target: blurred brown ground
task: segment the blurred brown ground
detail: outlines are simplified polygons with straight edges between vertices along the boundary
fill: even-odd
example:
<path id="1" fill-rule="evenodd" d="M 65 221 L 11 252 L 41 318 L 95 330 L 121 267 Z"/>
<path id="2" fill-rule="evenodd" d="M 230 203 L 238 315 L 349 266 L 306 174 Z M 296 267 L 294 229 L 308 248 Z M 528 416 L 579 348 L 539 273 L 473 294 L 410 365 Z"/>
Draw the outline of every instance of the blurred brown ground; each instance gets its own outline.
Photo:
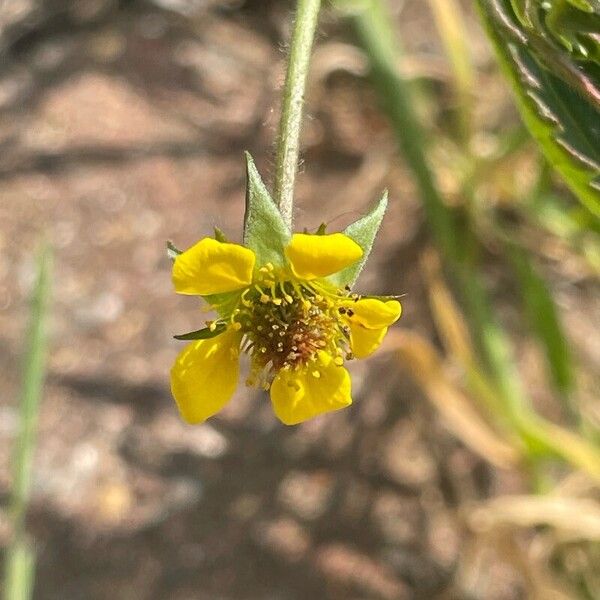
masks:
<path id="1" fill-rule="evenodd" d="M 467 598 L 453 583 L 458 552 L 465 539 L 459 508 L 501 490 L 520 490 L 521 482 L 496 474 L 449 435 L 415 386 L 384 354 L 353 366 L 355 406 L 291 429 L 276 422 L 264 395 L 242 389 L 222 415 L 197 428 L 181 423 L 168 390 L 168 371 L 180 344 L 171 335 L 199 327 L 202 318 L 194 301 L 172 294 L 165 240 L 186 248 L 217 225 L 233 239 L 240 238 L 244 188 L 243 150 L 251 150 L 266 178 L 270 173 L 289 4 L 281 2 L 158 2 L 94 0 L 34 4 L 23 0 L 2 16 L 0 90 L 0 366 L 3 375 L 0 414 L 0 491 L 5 499 L 10 485 L 8 462 L 16 428 L 16 397 L 36 245 L 45 234 L 56 249 L 48 382 L 41 415 L 31 519 L 38 555 L 36 599 L 191 599 L 256 600 Z M 362 72 L 362 58 L 348 45 L 350 34 L 326 10 L 313 62 L 296 211 L 296 226 L 314 228 L 324 221 L 339 229 L 365 209 L 385 186 L 390 188 L 391 206 L 371 263 L 361 280 L 362 290 L 407 293 L 401 326 L 434 336 L 417 259 L 428 239 L 412 184 Z M 447 69 L 423 2 L 414 0 L 404 8 L 401 28 L 409 56 L 418 56 L 432 71 Z M 471 15 L 472 43 L 486 79 L 489 119 L 518 121 L 476 22 Z M 525 597 L 512 573 L 493 560 L 476 577 L 481 600 L 508 600 Z M 584 342 L 591 298 L 575 290 L 577 274 L 560 289 L 570 329 Z M 0 542 L 6 540 L 6 521 L 1 521 Z"/>

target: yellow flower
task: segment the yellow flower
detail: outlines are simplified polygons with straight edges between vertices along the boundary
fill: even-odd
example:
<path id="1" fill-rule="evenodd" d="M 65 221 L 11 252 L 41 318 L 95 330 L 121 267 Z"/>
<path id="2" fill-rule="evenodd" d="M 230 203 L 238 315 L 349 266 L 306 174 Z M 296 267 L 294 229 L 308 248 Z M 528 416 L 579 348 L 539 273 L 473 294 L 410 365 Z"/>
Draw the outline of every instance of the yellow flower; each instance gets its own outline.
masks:
<path id="1" fill-rule="evenodd" d="M 282 422 L 289 425 L 299 423 L 322 413 L 339 409 L 351 404 L 351 382 L 343 360 L 367 357 L 379 346 L 389 326 L 401 316 L 401 304 L 396 300 L 360 296 L 332 284 L 328 277 L 359 261 L 363 254 L 361 247 L 345 234 L 336 233 L 324 235 L 294 234 L 285 250 L 285 265 L 277 267 L 271 264 L 258 265 L 254 252 L 244 246 L 205 238 L 175 258 L 172 277 L 177 293 L 203 296 L 220 317 L 209 323 L 201 339 L 193 341 L 179 354 L 171 371 L 171 389 L 183 418 L 190 423 L 202 422 L 219 411 L 229 401 L 238 383 L 240 353 L 250 355 L 251 369 L 247 384 L 269 389 L 274 412 Z"/>

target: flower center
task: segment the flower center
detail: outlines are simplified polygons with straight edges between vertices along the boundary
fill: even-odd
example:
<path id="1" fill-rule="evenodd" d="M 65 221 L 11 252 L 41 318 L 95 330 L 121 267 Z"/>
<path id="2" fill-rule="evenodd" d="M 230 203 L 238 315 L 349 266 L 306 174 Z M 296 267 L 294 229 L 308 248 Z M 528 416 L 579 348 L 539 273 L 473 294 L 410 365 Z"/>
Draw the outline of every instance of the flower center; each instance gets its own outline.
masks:
<path id="1" fill-rule="evenodd" d="M 240 304 L 233 314 L 233 324 L 244 336 L 242 350 L 251 356 L 251 373 L 247 381 L 248 385 L 259 385 L 267 389 L 276 373 L 285 368 L 294 369 L 305 365 L 314 359 L 319 351 L 324 351 L 331 355 L 340 366 L 345 355 L 349 357 L 348 349 L 349 330 L 342 317 L 344 311 L 340 301 L 347 296 L 343 290 L 325 289 L 312 283 L 292 280 L 273 281 L 272 271 L 268 270 L 265 277 L 243 293 Z"/>

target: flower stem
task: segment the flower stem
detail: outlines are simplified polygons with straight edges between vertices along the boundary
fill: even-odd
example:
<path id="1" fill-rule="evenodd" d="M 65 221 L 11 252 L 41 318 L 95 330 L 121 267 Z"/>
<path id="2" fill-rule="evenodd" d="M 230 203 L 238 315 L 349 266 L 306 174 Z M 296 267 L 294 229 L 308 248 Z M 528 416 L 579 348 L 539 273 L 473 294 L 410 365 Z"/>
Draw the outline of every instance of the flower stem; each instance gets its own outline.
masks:
<path id="1" fill-rule="evenodd" d="M 292 37 L 282 100 L 281 116 L 278 131 L 274 188 L 274 198 L 285 222 L 291 228 L 292 222 L 294 186 L 298 163 L 299 143 L 304 95 L 310 57 L 321 0 L 298 0 L 296 16 Z"/>

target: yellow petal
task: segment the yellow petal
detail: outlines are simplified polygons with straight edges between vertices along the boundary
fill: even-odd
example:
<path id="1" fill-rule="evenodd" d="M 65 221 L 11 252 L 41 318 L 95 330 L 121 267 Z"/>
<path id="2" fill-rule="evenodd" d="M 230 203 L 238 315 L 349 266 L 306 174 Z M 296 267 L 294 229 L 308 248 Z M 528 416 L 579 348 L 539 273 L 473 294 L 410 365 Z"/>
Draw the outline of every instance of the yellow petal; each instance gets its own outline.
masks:
<path id="1" fill-rule="evenodd" d="M 352 303 L 347 304 L 345 307 L 351 310 L 353 314 L 349 317 L 351 322 L 358 324 L 370 329 L 379 329 L 383 327 L 387 327 L 399 319 L 401 312 L 401 305 L 397 300 L 383 301 L 372 298 L 365 298 Z"/>
<path id="2" fill-rule="evenodd" d="M 196 295 L 208 295 L 233 291 L 247 286 L 251 283 L 255 261 L 255 256 L 253 251 L 238 244 L 222 243 L 210 238 L 204 238 L 176 258 L 173 266 L 172 279 L 177 293 Z"/>
<path id="3" fill-rule="evenodd" d="M 323 413 L 340 409 L 351 404 L 351 383 L 348 371 L 344 368 L 335 364 L 331 356 L 323 352 L 319 352 L 319 358 L 298 369 L 283 369 L 276 376 L 271 386 L 271 400 L 275 414 L 285 425 L 294 425 Z"/>
<path id="4" fill-rule="evenodd" d="M 308 280 L 324 277 L 337 272 L 354 263 L 362 257 L 363 252 L 360 246 L 347 236 L 341 233 L 321 235 L 294 234 L 285 252 L 294 273 L 297 277 Z"/>
<path id="5" fill-rule="evenodd" d="M 229 331 L 214 338 L 196 341 L 186 346 L 177 358 L 171 370 L 171 390 L 183 419 L 192 424 L 202 422 L 219 411 L 229 401 L 237 385 L 239 374 L 239 349 L 241 338 L 239 332 Z"/>
<path id="6" fill-rule="evenodd" d="M 377 329 L 370 329 L 358 324 L 350 323 L 350 344 L 353 355 L 357 358 L 365 358 L 374 352 L 380 345 L 386 333 L 388 328 L 384 327 Z"/>

